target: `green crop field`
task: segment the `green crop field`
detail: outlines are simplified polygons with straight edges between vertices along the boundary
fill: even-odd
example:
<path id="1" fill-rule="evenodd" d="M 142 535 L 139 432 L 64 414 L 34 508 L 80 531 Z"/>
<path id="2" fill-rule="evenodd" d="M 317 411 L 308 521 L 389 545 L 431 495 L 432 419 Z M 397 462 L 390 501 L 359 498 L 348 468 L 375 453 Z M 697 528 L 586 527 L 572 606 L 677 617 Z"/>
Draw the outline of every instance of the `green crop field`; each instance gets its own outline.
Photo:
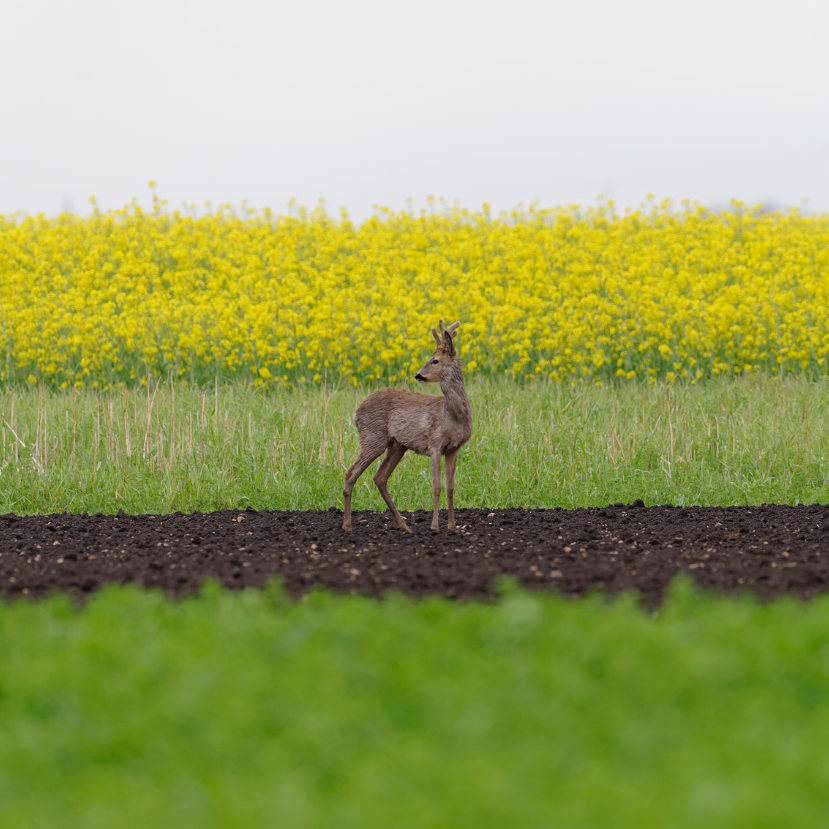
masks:
<path id="1" fill-rule="evenodd" d="M 229 593 L 210 587 L 200 598 L 174 602 L 134 588 L 107 588 L 79 612 L 62 599 L 0 607 L 0 823 L 6 829 L 70 827 L 378 827 L 724 827 L 811 827 L 824 825 L 829 804 L 829 705 L 829 599 L 760 605 L 753 600 L 704 598 L 681 584 L 654 619 L 629 601 L 568 600 L 512 590 L 496 604 L 311 595 L 305 601 L 287 602 L 278 590 Z"/>

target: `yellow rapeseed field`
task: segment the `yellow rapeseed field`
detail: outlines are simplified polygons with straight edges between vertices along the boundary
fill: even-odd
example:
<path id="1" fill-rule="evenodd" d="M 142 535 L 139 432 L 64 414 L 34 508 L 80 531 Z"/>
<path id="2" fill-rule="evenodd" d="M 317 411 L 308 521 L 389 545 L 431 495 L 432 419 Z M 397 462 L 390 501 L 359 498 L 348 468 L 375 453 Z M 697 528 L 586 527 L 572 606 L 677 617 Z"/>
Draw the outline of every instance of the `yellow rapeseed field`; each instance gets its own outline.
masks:
<path id="1" fill-rule="evenodd" d="M 420 214 L 384 211 L 360 226 L 317 209 L 288 216 L 226 208 L 201 216 L 169 211 L 158 199 L 152 213 L 134 206 L 87 216 L 0 216 L 0 380 L 99 387 L 172 374 L 190 382 L 241 376 L 259 383 L 398 381 L 418 367 L 430 349 L 429 329 L 439 318 L 463 320 L 460 345 L 467 370 L 525 378 L 693 378 L 759 370 L 825 370 L 829 339 L 829 217 L 749 210 L 736 203 L 726 212 L 666 203 L 617 214 L 612 207 L 517 210 L 509 215 L 441 208 Z"/>

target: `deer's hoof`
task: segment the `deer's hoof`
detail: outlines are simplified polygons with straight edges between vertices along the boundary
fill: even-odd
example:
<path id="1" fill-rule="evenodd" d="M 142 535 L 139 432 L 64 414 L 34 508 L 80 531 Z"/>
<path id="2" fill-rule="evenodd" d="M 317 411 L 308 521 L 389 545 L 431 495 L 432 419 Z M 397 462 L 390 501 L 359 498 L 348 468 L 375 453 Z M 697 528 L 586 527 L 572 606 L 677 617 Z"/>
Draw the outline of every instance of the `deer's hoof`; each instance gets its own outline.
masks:
<path id="1" fill-rule="evenodd" d="M 348 525 L 343 525 L 342 529 L 343 529 L 344 532 L 351 532 L 352 528 L 350 524 Z"/>
<path id="2" fill-rule="evenodd" d="M 398 527 L 406 532 L 411 533 L 412 531 L 410 527 L 409 527 L 405 522 L 400 525 Z"/>

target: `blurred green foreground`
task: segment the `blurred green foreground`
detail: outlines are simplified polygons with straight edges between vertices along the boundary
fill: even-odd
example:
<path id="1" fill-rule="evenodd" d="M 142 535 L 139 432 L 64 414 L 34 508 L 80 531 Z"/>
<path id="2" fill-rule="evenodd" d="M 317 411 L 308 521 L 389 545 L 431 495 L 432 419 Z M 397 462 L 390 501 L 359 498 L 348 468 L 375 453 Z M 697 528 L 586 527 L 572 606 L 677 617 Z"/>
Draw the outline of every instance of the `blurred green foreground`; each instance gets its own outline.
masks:
<path id="1" fill-rule="evenodd" d="M 199 827 L 378 827 L 475 827 L 814 827 L 828 824 L 829 813 L 829 597 L 803 603 L 699 596 L 682 581 L 655 617 L 641 610 L 630 597 L 610 602 L 598 596 L 575 602 L 507 587 L 499 603 L 414 602 L 393 596 L 381 601 L 316 593 L 293 603 L 277 588 L 233 594 L 208 584 L 201 598 L 175 602 L 136 588 L 107 588 L 79 611 L 63 598 L 0 604 L 0 827 L 16 827 Z"/>

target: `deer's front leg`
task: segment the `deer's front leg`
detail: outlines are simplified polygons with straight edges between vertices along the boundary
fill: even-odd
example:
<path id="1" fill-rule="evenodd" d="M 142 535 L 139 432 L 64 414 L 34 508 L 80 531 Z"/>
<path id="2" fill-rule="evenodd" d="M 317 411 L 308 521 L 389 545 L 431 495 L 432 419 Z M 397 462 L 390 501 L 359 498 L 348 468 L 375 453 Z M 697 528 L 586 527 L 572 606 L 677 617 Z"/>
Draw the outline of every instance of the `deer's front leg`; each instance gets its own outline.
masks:
<path id="1" fill-rule="evenodd" d="M 448 520 L 448 529 L 452 532 L 456 527 L 453 507 L 454 475 L 458 449 L 456 451 L 446 455 L 445 460 L 445 472 L 447 492 Z"/>
<path id="2" fill-rule="evenodd" d="M 439 451 L 431 453 L 431 468 L 432 472 L 434 500 L 433 517 L 431 525 L 432 531 L 437 532 L 439 529 L 439 506 L 441 490 L 441 484 L 440 455 Z"/>

